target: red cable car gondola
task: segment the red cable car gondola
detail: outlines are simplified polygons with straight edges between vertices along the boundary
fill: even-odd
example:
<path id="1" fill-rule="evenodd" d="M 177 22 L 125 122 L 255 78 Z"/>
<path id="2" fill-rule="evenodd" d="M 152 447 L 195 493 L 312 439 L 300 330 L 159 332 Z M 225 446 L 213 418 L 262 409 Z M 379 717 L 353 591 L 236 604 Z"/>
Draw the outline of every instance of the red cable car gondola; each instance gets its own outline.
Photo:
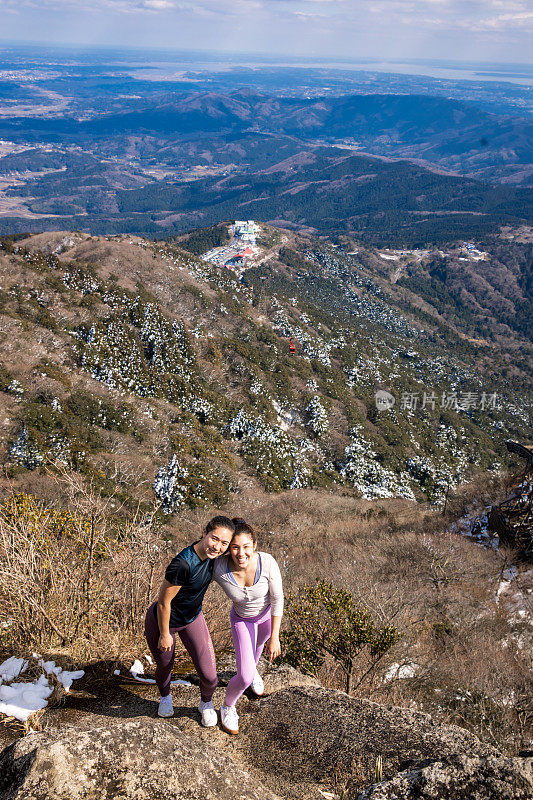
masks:
<path id="1" fill-rule="evenodd" d="M 290 353 L 295 353 L 296 351 L 295 345 L 293 344 L 292 339 L 291 337 L 289 340 L 289 347 Z"/>

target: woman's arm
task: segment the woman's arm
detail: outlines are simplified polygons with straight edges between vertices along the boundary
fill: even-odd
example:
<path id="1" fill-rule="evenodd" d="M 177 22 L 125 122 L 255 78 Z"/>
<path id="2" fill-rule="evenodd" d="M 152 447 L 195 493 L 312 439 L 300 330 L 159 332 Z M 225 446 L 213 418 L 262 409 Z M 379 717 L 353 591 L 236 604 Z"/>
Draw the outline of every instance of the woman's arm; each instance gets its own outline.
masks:
<path id="1" fill-rule="evenodd" d="M 270 663 L 281 654 L 281 647 L 279 635 L 280 628 L 282 617 L 281 615 L 271 616 L 271 625 L 272 625 L 270 638 L 266 644 L 266 655 Z"/>
<path id="2" fill-rule="evenodd" d="M 270 564 L 268 580 L 272 614 L 271 619 L 271 636 L 266 645 L 266 650 L 267 656 L 270 662 L 281 654 L 281 647 L 279 635 L 281 622 L 283 613 L 284 599 L 281 574 L 276 560 L 270 556 Z"/>
<path id="3" fill-rule="evenodd" d="M 160 635 L 158 645 L 158 649 L 162 651 L 168 651 L 172 649 L 173 643 L 173 638 L 169 632 L 169 627 L 171 608 L 171 601 L 179 591 L 181 587 L 170 583 L 165 579 L 161 586 L 157 603 L 157 616 Z"/>

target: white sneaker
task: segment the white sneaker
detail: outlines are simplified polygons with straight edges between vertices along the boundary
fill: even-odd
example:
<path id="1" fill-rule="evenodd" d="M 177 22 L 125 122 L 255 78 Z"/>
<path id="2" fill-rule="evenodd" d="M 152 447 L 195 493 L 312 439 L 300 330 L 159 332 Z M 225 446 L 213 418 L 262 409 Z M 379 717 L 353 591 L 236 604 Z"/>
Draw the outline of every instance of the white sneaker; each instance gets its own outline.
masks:
<path id="1" fill-rule="evenodd" d="M 214 709 L 212 701 L 206 701 L 208 702 L 201 701 L 198 707 L 198 709 L 201 715 L 201 721 L 203 726 L 208 727 L 212 727 L 217 725 L 218 718 L 216 710 Z"/>
<path id="2" fill-rule="evenodd" d="M 163 717 L 169 717 L 173 716 L 174 711 L 172 702 L 172 698 L 170 694 L 160 698 L 158 710 L 158 716 Z"/>
<path id="3" fill-rule="evenodd" d="M 220 709 L 221 715 L 221 723 L 224 730 L 230 734 L 238 734 L 239 730 L 239 718 L 235 708 L 226 706 L 223 704 Z"/>
<path id="4" fill-rule="evenodd" d="M 264 683 L 262 678 L 256 669 L 255 675 L 250 686 L 253 693 L 257 696 L 262 696 L 264 692 Z"/>

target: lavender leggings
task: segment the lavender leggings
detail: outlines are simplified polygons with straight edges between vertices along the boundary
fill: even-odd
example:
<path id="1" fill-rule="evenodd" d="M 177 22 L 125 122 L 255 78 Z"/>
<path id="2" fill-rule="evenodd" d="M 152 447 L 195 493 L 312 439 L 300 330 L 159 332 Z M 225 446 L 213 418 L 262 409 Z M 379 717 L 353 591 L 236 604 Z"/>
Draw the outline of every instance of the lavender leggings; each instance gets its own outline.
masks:
<path id="1" fill-rule="evenodd" d="M 266 610 L 259 615 L 251 618 L 243 618 L 237 615 L 232 607 L 230 614 L 231 628 L 236 657 L 237 673 L 229 682 L 226 690 L 225 701 L 225 706 L 233 706 L 244 691 L 252 683 L 255 673 L 257 664 L 262 653 L 264 645 L 271 635 L 271 610 L 269 605 Z"/>
<path id="2" fill-rule="evenodd" d="M 156 602 L 148 609 L 145 620 L 145 634 L 149 648 L 156 663 L 155 678 L 161 696 L 164 697 L 170 694 L 171 672 L 174 661 L 175 651 L 175 634 L 177 633 L 190 656 L 200 680 L 201 701 L 207 702 L 211 700 L 218 682 L 214 650 L 208 629 L 202 612 L 188 625 L 178 628 L 168 628 L 174 642 L 171 651 L 162 651 L 158 649 L 158 644 L 160 633 L 155 611 Z"/>

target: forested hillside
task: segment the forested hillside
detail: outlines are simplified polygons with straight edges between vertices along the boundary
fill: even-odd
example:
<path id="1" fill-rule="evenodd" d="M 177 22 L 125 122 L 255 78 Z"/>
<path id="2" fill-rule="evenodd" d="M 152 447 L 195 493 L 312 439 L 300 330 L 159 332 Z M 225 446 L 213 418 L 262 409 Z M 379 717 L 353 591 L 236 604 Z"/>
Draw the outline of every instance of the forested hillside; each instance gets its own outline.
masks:
<path id="1" fill-rule="evenodd" d="M 82 234 L 45 234 L 15 241 L 5 239 L 1 256 L 4 278 L 0 297 L 3 329 L 2 404 L 5 421 L 2 447 L 9 474 L 19 479 L 55 460 L 77 469 L 110 492 L 120 488 L 125 501 L 134 494 L 151 504 L 154 491 L 165 513 L 206 503 L 223 504 L 246 478 L 270 492 L 315 485 L 371 497 L 398 497 L 439 502 L 450 487 L 457 486 L 481 470 L 496 469 L 506 463 L 505 439 L 527 436 L 530 408 L 523 386 L 530 380 L 524 322 L 500 317 L 490 301 L 478 316 L 482 292 L 471 287 L 472 308 L 458 309 L 458 259 L 403 257 L 403 274 L 395 284 L 380 253 L 362 249 L 356 255 L 317 239 L 264 229 L 273 243 L 267 259 L 238 279 L 231 270 L 212 267 L 179 247 L 181 242 L 155 243 L 124 238 L 95 238 Z M 375 403 L 377 390 L 392 394 L 394 405 L 387 409 Z M 183 242 L 196 250 L 200 232 Z M 206 231 L 206 245 L 222 234 Z M 524 277 L 518 268 L 515 293 Z M 446 281 L 443 263 L 455 279 Z M 497 261 L 483 267 L 490 274 Z M 289 353 L 289 337 L 297 350 Z"/>

